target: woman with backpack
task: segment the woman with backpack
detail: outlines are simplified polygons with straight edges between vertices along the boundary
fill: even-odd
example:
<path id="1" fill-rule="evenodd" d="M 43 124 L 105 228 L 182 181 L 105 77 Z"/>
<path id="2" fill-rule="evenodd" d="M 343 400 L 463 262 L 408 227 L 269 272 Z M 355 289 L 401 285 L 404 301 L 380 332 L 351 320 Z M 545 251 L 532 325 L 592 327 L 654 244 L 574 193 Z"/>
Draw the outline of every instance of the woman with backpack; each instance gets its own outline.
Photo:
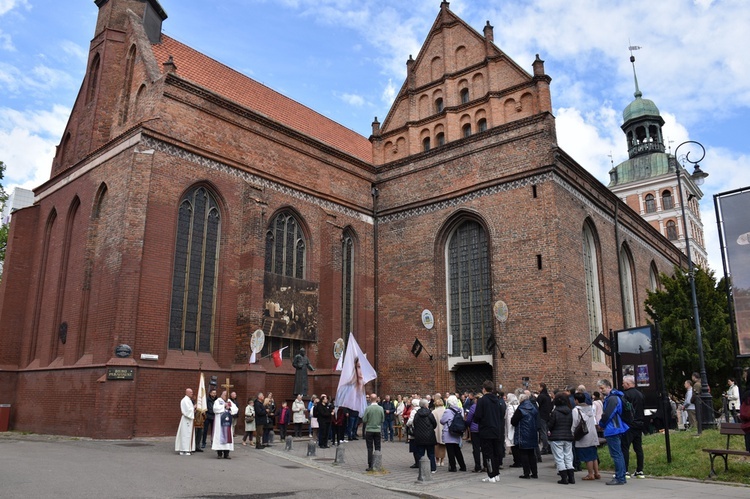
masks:
<path id="1" fill-rule="evenodd" d="M 454 431 L 451 431 L 451 426 L 455 419 L 459 418 L 463 421 L 463 412 L 459 405 L 456 395 L 450 395 L 447 400 L 448 407 L 440 418 L 440 422 L 443 426 L 442 435 L 442 441 L 444 442 L 448 456 L 449 466 L 449 472 L 457 472 L 456 461 L 458 462 L 459 470 L 465 472 L 467 470 L 460 446 L 462 437 L 465 432 L 466 424 L 460 425 L 462 429 L 460 433 L 455 429 L 458 425 L 454 425 Z"/>

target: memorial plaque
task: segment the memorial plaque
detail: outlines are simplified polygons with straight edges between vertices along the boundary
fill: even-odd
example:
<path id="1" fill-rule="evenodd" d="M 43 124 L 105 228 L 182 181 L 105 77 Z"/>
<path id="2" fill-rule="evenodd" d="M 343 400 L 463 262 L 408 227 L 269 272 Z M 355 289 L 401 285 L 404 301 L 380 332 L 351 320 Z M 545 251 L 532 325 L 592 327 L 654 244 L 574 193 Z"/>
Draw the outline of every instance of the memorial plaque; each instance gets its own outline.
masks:
<path id="1" fill-rule="evenodd" d="M 130 346 L 125 344 L 121 344 L 115 348 L 115 355 L 120 358 L 126 358 L 130 356 L 132 352 L 132 350 Z"/>
<path id="2" fill-rule="evenodd" d="M 134 380 L 134 368 L 108 368 L 107 377 L 108 380 Z"/>

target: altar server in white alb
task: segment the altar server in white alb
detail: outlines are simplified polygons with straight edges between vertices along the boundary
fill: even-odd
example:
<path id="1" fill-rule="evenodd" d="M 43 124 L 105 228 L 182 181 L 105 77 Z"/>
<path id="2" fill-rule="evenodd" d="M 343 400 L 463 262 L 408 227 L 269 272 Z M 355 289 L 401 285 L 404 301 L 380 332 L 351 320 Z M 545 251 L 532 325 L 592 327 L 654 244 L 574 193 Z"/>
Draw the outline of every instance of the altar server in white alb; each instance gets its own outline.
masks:
<path id="1" fill-rule="evenodd" d="M 219 458 L 231 459 L 229 456 L 229 452 L 234 450 L 233 434 L 232 429 L 232 418 L 237 415 L 238 411 L 237 405 L 227 398 L 227 392 L 223 391 L 220 397 L 215 400 L 213 407 L 215 417 L 212 442 L 212 450 L 216 450 Z"/>
<path id="2" fill-rule="evenodd" d="M 180 455 L 189 455 L 195 450 L 194 427 L 194 422 L 195 408 L 192 400 L 193 392 L 191 388 L 187 388 L 184 397 L 181 401 L 181 412 L 182 414 L 175 441 L 175 451 L 180 453 Z"/>

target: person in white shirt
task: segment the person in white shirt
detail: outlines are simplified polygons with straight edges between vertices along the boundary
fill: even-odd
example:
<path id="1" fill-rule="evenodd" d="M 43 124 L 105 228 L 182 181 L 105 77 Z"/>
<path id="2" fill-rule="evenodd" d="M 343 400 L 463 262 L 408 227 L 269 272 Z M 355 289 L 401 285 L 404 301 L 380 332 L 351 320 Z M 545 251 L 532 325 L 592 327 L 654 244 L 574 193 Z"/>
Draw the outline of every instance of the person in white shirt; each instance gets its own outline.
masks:
<path id="1" fill-rule="evenodd" d="M 195 450 L 194 427 L 195 408 L 192 400 L 193 392 L 191 388 L 187 388 L 184 396 L 181 402 L 181 412 L 182 414 L 175 442 L 175 451 L 180 453 L 180 455 L 189 455 Z"/>
<path id="2" fill-rule="evenodd" d="M 684 386 L 686 390 L 686 394 L 685 399 L 683 404 L 684 408 L 684 412 L 687 412 L 687 416 L 690 424 L 690 428 L 697 428 L 696 408 L 693 402 L 693 386 L 691 380 L 685 380 Z"/>
<path id="3" fill-rule="evenodd" d="M 739 388 L 736 384 L 734 378 L 728 378 L 728 387 L 727 391 L 724 395 L 727 401 L 727 405 L 729 412 L 732 416 L 734 422 L 739 423 L 741 422 L 738 415 L 738 411 L 740 406 L 740 399 Z"/>

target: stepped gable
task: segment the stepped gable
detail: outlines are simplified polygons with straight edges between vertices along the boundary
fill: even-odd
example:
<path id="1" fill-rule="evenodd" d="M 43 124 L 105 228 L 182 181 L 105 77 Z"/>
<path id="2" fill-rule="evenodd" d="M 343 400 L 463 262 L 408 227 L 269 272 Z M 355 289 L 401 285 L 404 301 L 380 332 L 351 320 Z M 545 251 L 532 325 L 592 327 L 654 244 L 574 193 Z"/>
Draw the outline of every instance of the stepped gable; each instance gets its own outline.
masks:
<path id="1" fill-rule="evenodd" d="M 372 146 L 368 139 L 301 104 L 275 91 L 162 33 L 161 43 L 151 45 L 153 52 L 158 63 L 166 62 L 172 55 L 176 69 L 176 76 L 194 83 L 297 131 L 368 163 L 372 163 Z"/>

